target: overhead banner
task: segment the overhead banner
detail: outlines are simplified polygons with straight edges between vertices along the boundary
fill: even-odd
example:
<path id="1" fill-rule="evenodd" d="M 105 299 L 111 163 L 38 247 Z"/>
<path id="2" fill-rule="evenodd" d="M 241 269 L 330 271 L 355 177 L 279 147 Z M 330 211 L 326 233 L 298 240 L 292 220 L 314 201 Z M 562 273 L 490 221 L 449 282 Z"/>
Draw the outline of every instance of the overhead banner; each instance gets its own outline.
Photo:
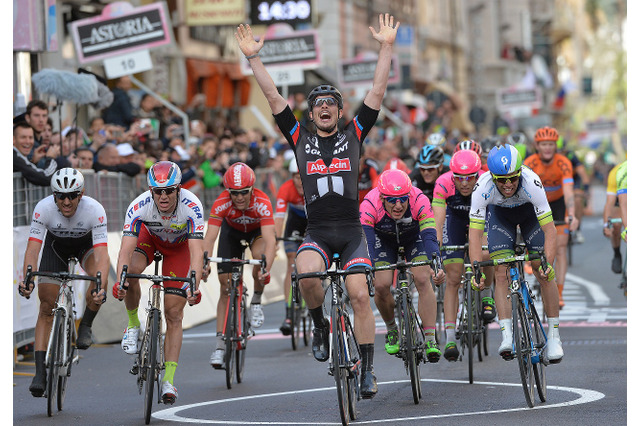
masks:
<path id="1" fill-rule="evenodd" d="M 340 87 L 350 87 L 362 85 L 370 85 L 373 81 L 376 65 L 377 67 L 378 57 L 371 57 L 352 60 L 343 60 L 338 65 L 338 78 Z M 397 84 L 400 80 L 400 72 L 398 59 L 397 55 L 393 55 L 392 58 L 388 81 L 388 84 Z"/>
<path id="2" fill-rule="evenodd" d="M 223 25 L 228 25 L 244 23 L 246 21 L 245 6 L 245 0 L 185 0 L 185 21 L 188 26 Z"/>
<path id="3" fill-rule="evenodd" d="M 70 29 L 79 63 L 84 64 L 94 62 L 144 49 L 150 49 L 173 43 L 172 31 L 169 25 L 168 13 L 164 2 L 155 3 L 145 6 L 134 8 L 129 3 L 120 2 L 111 4 L 105 8 L 101 16 L 75 21 L 69 24 Z"/>

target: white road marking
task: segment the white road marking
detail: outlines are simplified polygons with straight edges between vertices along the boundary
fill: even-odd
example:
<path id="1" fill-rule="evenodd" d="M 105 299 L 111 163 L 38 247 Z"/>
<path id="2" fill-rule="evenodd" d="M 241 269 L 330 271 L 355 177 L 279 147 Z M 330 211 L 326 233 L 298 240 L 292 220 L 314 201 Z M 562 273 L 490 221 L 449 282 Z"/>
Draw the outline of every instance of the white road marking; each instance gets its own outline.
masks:
<path id="1" fill-rule="evenodd" d="M 305 393 L 327 391 L 335 391 L 335 386 L 321 388 L 245 396 L 204 402 L 169 408 L 151 414 L 156 419 L 185 423 L 232 424 L 259 425 L 338 425 L 342 423 L 330 422 L 294 422 L 272 421 L 241 421 L 219 420 L 184 417 L 176 414 L 189 409 L 210 405 L 214 405 L 247 400 L 290 395 Z M 405 421 L 434 419 L 481 415 L 563 407 L 589 403 L 604 398 L 604 394 L 594 390 L 557 386 L 548 386 L 547 389 L 574 393 L 580 396 L 575 400 L 553 404 L 548 403 L 530 408 L 526 406 L 518 408 L 503 409 L 434 415 L 372 420 L 368 421 L 358 421 L 358 424 L 395 423 Z M 522 383 L 475 382 L 474 386 L 479 385 L 521 387 Z M 421 379 L 425 382 L 458 383 L 468 385 L 467 380 Z M 380 385 L 410 382 L 410 380 L 398 380 L 378 383 Z"/>
<path id="2" fill-rule="evenodd" d="M 599 284 L 593 282 L 580 277 L 571 273 L 567 272 L 566 279 L 569 279 L 575 283 L 584 287 L 588 290 L 590 295 L 594 301 L 594 305 L 599 306 L 608 306 L 610 303 L 610 299 Z"/>

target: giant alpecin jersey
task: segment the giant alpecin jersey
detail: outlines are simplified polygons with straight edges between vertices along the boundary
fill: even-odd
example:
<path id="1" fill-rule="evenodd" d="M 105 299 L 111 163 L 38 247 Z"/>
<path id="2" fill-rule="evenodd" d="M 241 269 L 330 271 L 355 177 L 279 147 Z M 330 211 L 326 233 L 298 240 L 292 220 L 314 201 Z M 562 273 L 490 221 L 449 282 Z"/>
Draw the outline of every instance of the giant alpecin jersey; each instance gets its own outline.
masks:
<path id="1" fill-rule="evenodd" d="M 280 113 L 273 117 L 295 153 L 303 185 L 309 228 L 319 226 L 332 221 L 344 222 L 359 220 L 359 204 L 358 189 L 359 161 L 362 142 L 376 121 L 379 112 L 368 107 L 363 103 L 359 112 L 343 129 L 325 138 L 309 131 L 300 124 L 288 106 Z"/>

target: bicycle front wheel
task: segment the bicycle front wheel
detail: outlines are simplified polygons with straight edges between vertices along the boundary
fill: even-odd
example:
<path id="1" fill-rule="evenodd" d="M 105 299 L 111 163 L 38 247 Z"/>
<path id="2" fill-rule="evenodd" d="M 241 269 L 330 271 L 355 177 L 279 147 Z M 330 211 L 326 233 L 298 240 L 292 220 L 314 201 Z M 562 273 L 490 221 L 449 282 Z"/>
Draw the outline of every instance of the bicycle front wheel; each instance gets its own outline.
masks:
<path id="1" fill-rule="evenodd" d="M 149 424 L 151 417 L 151 411 L 153 403 L 154 389 L 156 385 L 157 367 L 157 355 L 159 335 L 159 313 L 156 309 L 152 309 L 149 314 L 150 318 L 148 323 L 149 329 L 147 332 L 149 337 L 148 338 L 147 353 L 143 360 L 143 378 L 145 382 L 144 388 L 145 392 L 144 397 L 144 412 L 145 424 Z"/>
<path id="2" fill-rule="evenodd" d="M 518 361 L 521 379 L 527 405 L 531 408 L 534 406 L 534 384 L 533 369 L 531 349 L 531 339 L 530 328 L 523 305 L 519 296 L 511 294 L 512 308 L 513 336 L 515 343 L 516 354 Z"/>
<path id="3" fill-rule="evenodd" d="M 436 341 L 441 348 L 446 344 L 446 337 L 444 327 L 444 302 L 445 282 L 439 286 L 435 286 L 436 302 Z"/>
<path id="4" fill-rule="evenodd" d="M 477 308 L 474 301 L 474 292 L 471 287 L 471 282 L 467 281 L 465 284 L 465 298 L 467 307 L 466 310 L 466 322 L 467 330 L 465 338 L 468 351 L 467 355 L 468 363 L 469 383 L 473 385 L 473 357 L 474 335 L 474 327 L 477 327 L 475 316 L 475 312 Z"/>
<path id="5" fill-rule="evenodd" d="M 66 366 L 66 372 L 63 374 L 59 374 L 58 380 L 57 403 L 58 411 L 62 410 L 66 394 L 67 383 L 71 373 L 71 369 L 75 354 L 74 331 L 74 322 L 72 318 L 67 318 L 66 331 L 64 339 L 64 344 L 67 350 L 61 353 L 67 353 L 67 359 L 63 362 Z"/>
<path id="6" fill-rule="evenodd" d="M 403 345 L 405 349 L 405 354 L 411 382 L 411 386 L 414 404 L 418 404 L 421 396 L 421 387 L 418 351 L 421 350 L 416 344 L 418 340 L 417 338 L 415 316 L 411 302 L 405 292 L 401 300 L 401 309 L 403 317 L 401 326 Z"/>
<path id="7" fill-rule="evenodd" d="M 54 407 L 57 402 L 58 381 L 60 368 L 63 362 L 64 338 L 64 311 L 58 310 L 55 314 L 51 330 L 52 336 L 52 341 L 49 356 L 49 365 L 47 381 L 47 413 L 50 418 L 53 415 Z"/>
<path id="8" fill-rule="evenodd" d="M 244 366 L 245 362 L 246 350 L 248 342 L 248 334 L 250 325 L 248 316 L 246 298 L 242 296 L 239 301 L 240 313 L 240 319 L 241 329 L 239 335 L 240 339 L 236 347 L 236 375 L 237 383 L 241 383 L 243 379 Z"/>
<path id="9" fill-rule="evenodd" d="M 543 357 L 543 351 L 546 344 L 546 338 L 541 321 L 533 304 L 530 306 L 534 343 L 537 354 L 537 362 L 533 363 L 533 370 L 537 392 L 541 402 L 545 402 L 547 398 L 546 366 Z"/>
<path id="10" fill-rule="evenodd" d="M 360 361 L 361 357 L 359 350 L 359 346 L 356 339 L 349 317 L 345 315 L 345 335 L 347 344 L 346 345 L 347 352 L 345 357 L 348 361 L 349 373 L 347 383 L 348 381 L 348 394 L 350 419 L 355 421 L 357 416 L 356 403 L 359 398 Z"/>
<path id="11" fill-rule="evenodd" d="M 227 321 L 225 327 L 225 368 L 226 384 L 228 389 L 231 389 L 234 381 L 234 373 L 235 361 L 237 327 L 236 328 L 237 320 L 237 308 L 236 304 L 237 300 L 237 296 L 236 291 L 232 290 L 229 296 L 227 314 Z"/>
<path id="12" fill-rule="evenodd" d="M 291 310 L 292 310 L 291 335 L 291 341 L 292 349 L 295 350 L 299 347 L 301 334 L 302 334 L 302 310 L 298 303 L 292 303 Z"/>
<path id="13" fill-rule="evenodd" d="M 331 360 L 334 379 L 335 379 L 340 415 L 343 425 L 349 425 L 350 413 L 349 401 L 347 360 L 345 354 L 344 323 L 340 308 L 334 307 L 332 311 L 331 323 L 332 337 Z"/>

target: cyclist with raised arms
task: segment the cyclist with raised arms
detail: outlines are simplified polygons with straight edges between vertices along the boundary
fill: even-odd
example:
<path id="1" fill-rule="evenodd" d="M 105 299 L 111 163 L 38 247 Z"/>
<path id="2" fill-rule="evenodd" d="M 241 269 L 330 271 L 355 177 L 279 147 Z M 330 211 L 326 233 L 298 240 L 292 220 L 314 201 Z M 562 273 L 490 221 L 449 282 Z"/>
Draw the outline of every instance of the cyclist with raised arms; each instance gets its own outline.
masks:
<path id="1" fill-rule="evenodd" d="M 488 243 L 491 259 L 514 256 L 518 225 L 529 253 L 536 253 L 544 251 L 550 267 L 544 271 L 539 261 L 532 261 L 533 271 L 541 285 L 544 307 L 549 325 L 546 355 L 550 363 L 559 363 L 564 355 L 559 333 L 559 295 L 552 265 L 556 254 L 556 232 L 550 207 L 540 177 L 523 164 L 516 147 L 508 145 L 493 147 L 488 156 L 488 164 L 490 172 L 480 176 L 471 198 L 469 234 L 469 251 L 471 263 L 482 260 L 482 235 L 488 218 Z M 505 360 L 513 359 L 511 305 L 507 298 L 509 291 L 506 265 L 495 266 L 495 299 L 502 336 L 499 352 Z M 473 283 L 481 291 L 484 287 L 486 278 L 482 277 L 479 283 Z"/>
<path id="2" fill-rule="evenodd" d="M 248 60 L 254 75 L 268 102 L 278 126 L 294 151 L 301 174 L 308 220 L 307 235 L 297 254 L 296 265 L 298 273 L 309 273 L 323 271 L 331 265 L 333 252 L 341 255 L 341 268 L 348 269 L 358 266 L 371 267 L 365 236 L 359 221 L 358 189 L 359 161 L 362 143 L 376 121 L 387 86 L 393 48 L 399 23 L 394 24 L 394 18 L 388 14 L 379 14 L 379 31 L 369 27 L 374 39 L 380 43 L 380 50 L 373 80 L 373 87 L 367 94 L 359 111 L 343 130 L 339 130 L 337 124 L 344 114 L 342 96 L 336 88 L 327 84 L 316 87 L 308 95 L 309 117 L 317 127 L 314 133 L 301 126 L 277 88 L 259 57 L 259 52 L 264 43 L 264 36 L 256 41 L 249 26 L 240 25 L 235 35 L 242 52 Z M 377 392 L 377 383 L 373 370 L 375 320 L 370 304 L 365 274 L 354 274 L 347 277 L 346 286 L 354 312 L 355 334 L 361 346 L 362 363 L 361 396 L 371 399 Z M 315 326 L 312 347 L 315 358 L 322 363 L 329 358 L 329 324 L 323 313 L 324 292 L 320 279 L 306 279 L 300 281 L 300 289 L 309 309 Z"/>
<path id="3" fill-rule="evenodd" d="M 304 196 L 300 174 L 294 157 L 289 164 L 289 171 L 291 174 L 291 178 L 282 184 L 277 193 L 276 198 L 276 210 L 274 214 L 275 230 L 277 236 L 290 237 L 302 237 L 305 235 L 307 224 L 306 212 L 304 206 Z M 292 312 L 290 292 L 291 288 L 291 275 L 296 253 L 301 243 L 293 241 L 284 241 L 284 248 L 287 258 L 287 267 L 283 282 L 285 302 L 285 319 L 280 328 L 283 335 L 287 336 L 291 334 L 292 328 Z"/>
<path id="4" fill-rule="evenodd" d="M 76 344 L 78 349 L 87 349 L 92 343 L 91 326 L 106 294 L 109 265 L 109 259 L 107 247 L 107 218 L 103 206 L 93 198 L 84 195 L 84 177 L 80 172 L 72 168 L 64 168 L 55 172 L 51 178 L 51 187 L 53 194 L 41 200 L 34 208 L 24 261 L 24 275 L 31 264 L 33 271 L 60 272 L 67 272 L 68 268 L 67 262 L 70 257 L 76 257 L 87 275 L 96 276 L 99 271 L 102 277 L 102 286 L 100 293 L 92 294 L 97 285 L 93 282 L 87 289 L 85 297 L 86 307 L 79 326 Z M 53 321 L 53 313 L 60 283 L 49 277 L 39 277 L 38 284 L 39 311 L 35 328 L 34 352 L 36 372 L 29 389 L 34 397 L 43 397 L 46 387 L 46 374 L 45 359 L 48 341 Z M 33 283 L 29 283 L 29 288 L 24 288 L 24 283 L 20 283 L 19 287 L 23 296 L 28 297 L 34 289 Z M 38 266 L 38 259 L 42 249 L 42 255 Z"/>
<path id="5" fill-rule="evenodd" d="M 360 207 L 360 220 L 367 239 L 368 249 L 375 266 L 382 266 L 397 263 L 399 246 L 404 247 L 407 261 L 416 262 L 430 259 L 432 254 L 439 251 L 433 214 L 428 198 L 418 188 L 413 186 L 409 177 L 404 171 L 397 169 L 389 169 L 381 174 L 378 185 L 365 198 Z M 427 358 L 432 363 L 438 362 L 441 352 L 435 339 L 436 307 L 436 297 L 430 281 L 431 276 L 438 285 L 444 282 L 444 271 L 439 271 L 437 277 L 428 265 L 411 268 L 416 288 L 419 294 L 418 311 L 426 335 L 425 350 Z M 399 352 L 399 334 L 394 312 L 395 302 L 390 290 L 393 281 L 394 271 L 376 271 L 375 284 L 375 303 L 386 326 L 385 349 L 391 355 Z"/>
<path id="6" fill-rule="evenodd" d="M 262 273 L 259 265 L 253 268 L 254 291 L 251 301 L 250 323 L 253 328 L 260 328 L 264 321 L 261 299 L 264 288 L 270 281 L 270 270 L 276 253 L 276 235 L 271 201 L 264 192 L 254 187 L 256 180 L 255 172 L 246 163 L 238 162 L 230 166 L 222 177 L 225 189 L 213 203 L 208 221 L 208 227 L 204 242 L 204 248 L 208 253 L 212 253 L 216 239 L 221 236 L 217 248 L 217 256 L 224 258 L 241 258 L 244 248 L 241 241 L 245 240 L 248 244 L 254 259 L 260 259 L 264 253 L 266 260 L 266 272 Z M 210 358 L 210 363 L 213 368 L 220 369 L 224 363 L 225 345 L 223 337 L 225 315 L 229 298 L 229 284 L 233 267 L 232 263 L 221 263 L 216 267 L 221 288 L 217 305 L 216 346 Z M 203 274 L 205 278 L 209 275 L 210 265 Z"/>
<path id="7" fill-rule="evenodd" d="M 471 195 L 479 176 L 485 172 L 481 170 L 481 161 L 476 151 L 467 148 L 454 152 L 450 164 L 451 170 L 438 178 L 434 194 L 433 207 L 438 240 L 444 245 L 464 245 L 467 241 L 469 222 L 469 211 L 471 203 Z M 459 357 L 459 351 L 456 342 L 455 331 L 458 303 L 458 292 L 461 282 L 464 260 L 464 250 L 443 251 L 443 263 L 447 278 L 444 299 L 444 323 L 446 335 L 446 342 L 444 357 L 449 361 L 457 361 Z M 495 316 L 495 302 L 488 294 L 483 297 L 483 317 L 486 323 L 492 320 Z"/>
<path id="8" fill-rule="evenodd" d="M 444 158 L 444 153 L 441 147 L 429 145 L 425 145 L 421 150 L 416 160 L 416 168 L 409 175 L 412 181 L 412 185 L 418 187 L 428 198 L 430 202 L 433 200 L 433 193 L 437 178 L 443 173 L 450 169 L 443 166 Z"/>
<path id="9" fill-rule="evenodd" d="M 541 179 L 555 221 L 564 221 L 568 224 L 555 226 L 558 232 L 555 270 L 558 289 L 560 308 L 564 308 L 563 289 L 568 266 L 567 248 L 569 237 L 569 231 L 574 232 L 578 229 L 579 221 L 575 214 L 575 202 L 573 188 L 573 168 L 570 160 L 562 154 L 557 153 L 558 132 L 555 128 L 544 127 L 537 130 L 534 139 L 536 146 L 537 153 L 526 158 L 523 163 L 533 170 Z"/>
<path id="10" fill-rule="evenodd" d="M 156 250 L 163 255 L 162 276 L 188 277 L 192 269 L 196 272 L 196 289 L 192 295 L 188 283 L 174 282 L 164 282 L 164 316 L 166 320 L 166 330 L 164 347 L 165 361 L 165 371 L 162 383 L 161 396 L 164 404 L 173 404 L 179 395 L 173 381 L 178 363 L 183 334 L 182 323 L 184 308 L 187 302 L 191 305 L 199 303 L 201 296 L 198 288 L 202 273 L 204 224 L 202 203 L 194 194 L 180 185 L 182 174 L 177 164 L 169 161 L 161 161 L 152 165 L 147 174 L 148 191 L 141 194 L 129 205 L 125 217 L 117 268 L 118 278 L 121 274 L 123 265 L 128 265 L 128 273 L 141 274 L 152 261 Z M 139 279 L 130 278 L 127 283 L 115 283 L 113 290 L 114 297 L 124 301 L 128 317 L 128 323 L 120 345 L 126 354 L 135 354 L 138 350 L 138 339 L 140 332 L 140 323 L 138 312 L 141 295 Z"/>

